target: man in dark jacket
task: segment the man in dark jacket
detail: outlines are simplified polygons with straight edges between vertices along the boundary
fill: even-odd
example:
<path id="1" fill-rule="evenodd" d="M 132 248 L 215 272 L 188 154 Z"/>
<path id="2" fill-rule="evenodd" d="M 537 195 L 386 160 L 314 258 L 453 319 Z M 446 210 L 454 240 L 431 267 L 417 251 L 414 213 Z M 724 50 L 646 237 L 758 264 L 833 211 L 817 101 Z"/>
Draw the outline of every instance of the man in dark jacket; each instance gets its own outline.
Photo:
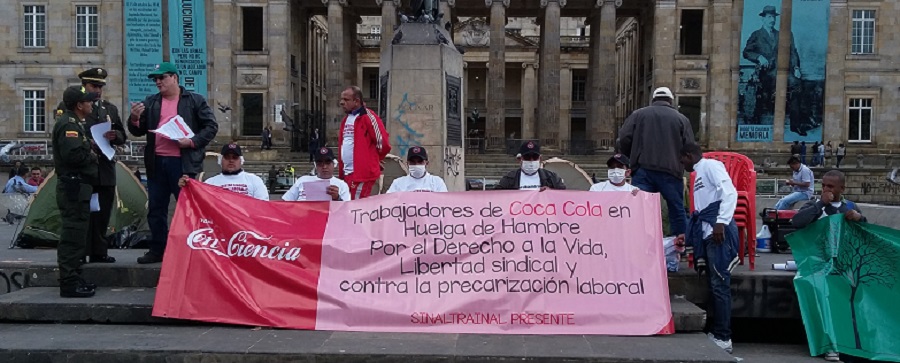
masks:
<path id="1" fill-rule="evenodd" d="M 215 138 L 218 128 L 214 113 L 203 96 L 186 90 L 179 86 L 178 72 L 174 64 L 165 62 L 158 65 L 147 77 L 153 78 L 160 93 L 148 96 L 143 102 L 133 104 L 128 125 L 129 131 L 136 137 L 147 135 L 149 131 L 158 129 L 169 122 L 176 122 L 179 116 L 195 135 L 191 137 L 171 139 L 155 132 L 147 140 L 147 145 L 144 152 L 144 159 L 148 183 L 148 222 L 151 232 L 150 250 L 138 259 L 138 263 L 144 264 L 162 262 L 168 233 L 168 208 L 170 196 L 174 195 L 177 199 L 179 193 L 178 180 L 185 175 L 192 178 L 201 172 L 206 147 Z"/>
<path id="2" fill-rule="evenodd" d="M 85 253 L 86 261 L 93 263 L 111 263 L 117 261 L 107 253 L 109 243 L 106 238 L 114 200 L 116 183 L 116 160 L 106 158 L 95 144 L 93 149 L 98 156 L 98 177 L 92 187 L 93 193 L 97 194 L 100 210 L 91 213 L 88 237 Z M 110 122 L 110 129 L 103 136 L 111 145 L 116 146 L 124 145 L 127 138 L 117 107 L 113 104 L 100 98 L 95 103 L 92 111 L 85 119 L 86 135 L 90 141 L 93 135 L 89 130 L 93 125 Z M 101 98 L 103 89 L 106 84 L 107 70 L 100 68 L 92 68 L 78 74 L 86 91 L 90 93 L 95 93 Z M 65 105 L 60 103 L 58 110 L 66 110 Z"/>
<path id="3" fill-rule="evenodd" d="M 540 164 L 541 160 L 540 147 L 536 141 L 527 141 L 521 145 L 520 150 L 521 158 L 517 158 L 520 163 L 520 168 L 509 172 L 499 182 L 496 189 L 509 190 L 538 190 L 543 191 L 548 189 L 555 189 L 564 190 L 566 187 L 563 181 L 558 175 L 551 171 L 541 168 Z"/>
<path id="4" fill-rule="evenodd" d="M 821 218 L 839 213 L 844 215 L 847 220 L 865 222 L 866 218 L 861 213 L 860 209 L 854 202 L 844 199 L 842 194 L 845 188 L 845 177 L 844 173 L 838 170 L 831 170 L 824 174 L 822 178 L 822 194 L 818 200 L 807 202 L 797 213 L 791 220 L 792 224 L 797 228 L 803 228 Z"/>
<path id="5" fill-rule="evenodd" d="M 621 153 L 627 156 L 632 164 L 632 185 L 646 192 L 660 193 L 667 203 L 669 216 L 670 232 L 674 235 L 685 234 L 686 220 L 684 202 L 684 183 L 683 178 L 684 168 L 678 156 L 687 144 L 696 144 L 689 120 L 672 106 L 674 96 L 667 87 L 660 87 L 654 91 L 651 105 L 634 111 L 626 120 L 619 133 L 618 145 Z"/>

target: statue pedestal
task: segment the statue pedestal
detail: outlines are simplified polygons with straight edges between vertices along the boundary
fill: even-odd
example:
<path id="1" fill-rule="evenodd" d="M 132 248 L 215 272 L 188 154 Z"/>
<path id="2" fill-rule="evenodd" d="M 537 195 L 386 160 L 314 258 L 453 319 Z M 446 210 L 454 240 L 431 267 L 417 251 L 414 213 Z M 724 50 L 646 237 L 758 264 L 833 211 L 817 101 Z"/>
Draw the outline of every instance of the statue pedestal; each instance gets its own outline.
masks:
<path id="1" fill-rule="evenodd" d="M 402 23 L 396 32 L 391 46 L 381 53 L 379 105 L 379 112 L 390 134 L 390 142 L 394 154 L 405 160 L 408 149 L 414 145 L 426 148 L 429 158 L 428 172 L 443 178 L 449 191 L 465 191 L 463 140 L 465 134 L 462 111 L 463 89 L 462 85 L 463 69 L 462 56 L 451 42 L 449 34 L 437 25 L 428 23 Z"/>

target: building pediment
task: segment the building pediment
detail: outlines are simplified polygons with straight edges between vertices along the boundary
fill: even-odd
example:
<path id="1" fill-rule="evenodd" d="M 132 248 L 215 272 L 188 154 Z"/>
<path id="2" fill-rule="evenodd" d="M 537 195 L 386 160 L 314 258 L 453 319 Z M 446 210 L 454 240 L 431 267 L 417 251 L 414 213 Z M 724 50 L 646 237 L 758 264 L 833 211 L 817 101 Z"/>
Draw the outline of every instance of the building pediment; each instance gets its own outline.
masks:
<path id="1" fill-rule="evenodd" d="M 457 24 L 454 28 L 454 40 L 456 45 L 466 47 L 488 47 L 490 44 L 490 25 L 485 18 L 477 17 L 473 17 Z M 513 31 L 506 30 L 505 39 L 505 47 L 534 47 L 538 45 L 535 42 L 520 35 Z"/>

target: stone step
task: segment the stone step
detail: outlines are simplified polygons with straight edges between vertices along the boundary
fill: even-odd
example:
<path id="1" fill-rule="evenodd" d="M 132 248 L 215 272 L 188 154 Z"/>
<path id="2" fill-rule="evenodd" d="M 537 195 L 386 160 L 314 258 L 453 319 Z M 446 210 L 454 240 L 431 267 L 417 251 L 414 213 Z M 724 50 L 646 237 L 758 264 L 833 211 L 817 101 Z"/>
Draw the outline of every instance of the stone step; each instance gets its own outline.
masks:
<path id="1" fill-rule="evenodd" d="M 95 297 L 82 299 L 61 298 L 57 287 L 30 287 L 0 296 L 0 321 L 25 322 L 64 322 L 87 323 L 142 324 L 153 323 L 179 323 L 179 320 L 155 318 L 151 316 L 152 306 L 156 288 L 112 288 L 100 286 Z M 706 315 L 704 311 L 683 299 L 673 299 L 672 308 L 676 331 L 693 332 L 702 330 L 705 324 Z"/>
<path id="2" fill-rule="evenodd" d="M 672 362 L 717 363 L 738 361 L 717 347 L 705 336 L 699 333 L 646 337 L 627 337 L 584 335 L 526 335 L 374 333 L 286 330 L 217 326 L 79 325 L 52 325 L 4 324 L 0 326 L 0 362 L 140 362 L 144 363 L 183 362 L 262 362 L 271 363 L 294 362 L 490 362 L 506 361 L 542 362 L 627 362 L 668 363 Z"/>

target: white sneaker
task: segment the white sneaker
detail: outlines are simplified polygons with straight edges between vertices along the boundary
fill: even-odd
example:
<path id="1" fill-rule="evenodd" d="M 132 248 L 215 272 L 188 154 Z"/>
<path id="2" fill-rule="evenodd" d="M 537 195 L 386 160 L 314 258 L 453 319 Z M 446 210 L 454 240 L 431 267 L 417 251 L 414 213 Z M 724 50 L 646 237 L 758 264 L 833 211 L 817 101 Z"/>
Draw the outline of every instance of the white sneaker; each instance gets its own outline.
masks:
<path id="1" fill-rule="evenodd" d="M 830 351 L 832 352 L 828 352 L 824 355 L 823 356 L 824 360 L 832 362 L 839 362 L 840 360 L 839 354 L 836 352 Z"/>
<path id="2" fill-rule="evenodd" d="M 730 339 L 726 341 L 721 340 L 717 338 L 711 333 L 710 333 L 706 336 L 714 343 L 720 348 L 730 354 L 733 352 L 733 347 L 732 342 Z"/>

